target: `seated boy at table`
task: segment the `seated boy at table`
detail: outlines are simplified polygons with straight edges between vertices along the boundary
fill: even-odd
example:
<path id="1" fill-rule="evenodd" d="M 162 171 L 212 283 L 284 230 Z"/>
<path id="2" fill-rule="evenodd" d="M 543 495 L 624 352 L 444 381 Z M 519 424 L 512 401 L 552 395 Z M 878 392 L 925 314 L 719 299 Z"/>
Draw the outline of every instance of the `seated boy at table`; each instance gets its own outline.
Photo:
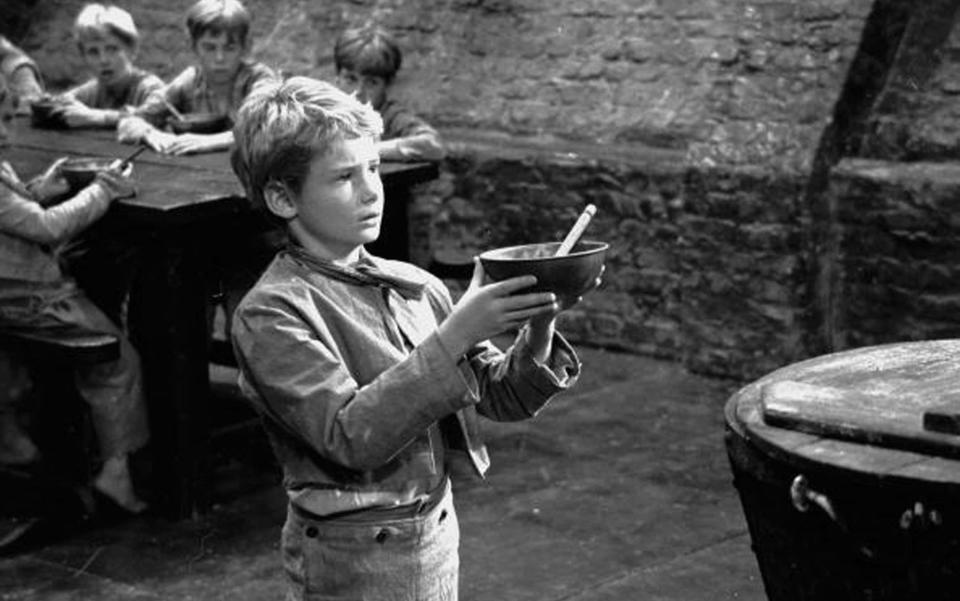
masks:
<path id="1" fill-rule="evenodd" d="M 372 108 L 329 84 L 300 76 L 256 89 L 238 113 L 233 166 L 251 202 L 285 224 L 289 241 L 235 311 L 232 334 L 243 390 L 260 413 L 283 471 L 289 505 L 281 542 L 290 598 L 411 599 L 456 599 L 458 576 L 458 528 L 446 463 L 459 452 L 482 474 L 490 462 L 478 433 L 477 413 L 499 420 L 531 418 L 556 393 L 572 385 L 581 370 L 575 351 L 555 330 L 555 318 L 562 307 L 552 293 L 525 293 L 536 280 L 532 275 L 485 285 L 478 260 L 470 287 L 455 306 L 441 280 L 414 265 L 370 255 L 363 247 L 378 237 L 384 201 L 377 145 L 383 122 Z M 486 339 L 519 326 L 513 345 L 504 353 Z"/>
<path id="2" fill-rule="evenodd" d="M 435 161 L 443 158 L 444 150 L 437 131 L 421 118 L 390 96 L 392 85 L 401 66 L 402 54 L 398 44 L 390 34 L 381 27 L 369 26 L 345 30 L 336 40 L 334 52 L 337 85 L 346 92 L 355 94 L 360 101 L 370 103 L 380 114 L 384 124 L 384 133 L 377 145 L 381 159 L 396 161 Z"/>
<path id="3" fill-rule="evenodd" d="M 133 116 L 123 119 L 118 126 L 118 138 L 124 142 L 144 142 L 156 151 L 171 154 L 185 154 L 215 151 L 228 148 L 233 143 L 233 132 L 229 129 L 216 133 L 169 133 L 162 129 L 167 118 L 177 112 L 181 114 L 204 113 L 226 116 L 231 124 L 238 107 L 255 86 L 275 76 L 274 72 L 266 65 L 248 60 L 250 16 L 245 7 L 237 0 L 199 0 L 188 10 L 186 23 L 198 64 L 187 68 L 161 89 L 150 95 L 145 102 L 133 112 Z"/>
<path id="4" fill-rule="evenodd" d="M 21 49 L 12 43 L 4 36 L 0 35 L 0 75 L 6 79 L 16 114 L 30 114 L 30 102 L 41 98 L 44 92 L 43 80 L 37 64 Z"/>
<path id="5" fill-rule="evenodd" d="M 86 296 L 59 264 L 58 250 L 64 242 L 99 219 L 116 199 L 134 195 L 135 189 L 129 173 L 110 170 L 98 174 L 94 182 L 62 202 L 47 207 L 49 199 L 60 197 L 67 191 L 57 163 L 29 184 L 22 183 L 6 161 L 0 163 L 0 329 L 41 330 L 68 327 L 117 336 L 121 342 L 120 356 L 117 360 L 77 369 L 74 375 L 79 392 L 91 407 L 92 420 L 97 435 L 102 466 L 91 482 L 92 489 L 129 512 L 136 513 L 145 510 L 145 504 L 134 492 L 127 456 L 143 446 L 149 437 L 138 354 L 120 331 Z M 36 448 L 9 407 L 0 408 L 0 458 L 9 463 L 28 463 L 36 459 Z M 0 352 L 1 373 L 22 374 L 17 356 L 7 350 Z M 0 77 L 0 110 L 5 118 L 12 110 L 4 81 Z M 3 123 L 0 119 L 0 149 L 6 145 L 8 133 Z"/>
<path id="6" fill-rule="evenodd" d="M 163 87 L 163 81 L 152 73 L 138 68 L 133 65 L 139 46 L 139 35 L 132 16 L 125 10 L 112 5 L 88 4 L 79 12 L 74 25 L 74 36 L 83 60 L 94 77 L 80 85 L 65 92 L 61 97 L 70 103 L 54 112 L 70 127 L 113 128 L 128 110 L 143 103 L 150 93 Z"/>

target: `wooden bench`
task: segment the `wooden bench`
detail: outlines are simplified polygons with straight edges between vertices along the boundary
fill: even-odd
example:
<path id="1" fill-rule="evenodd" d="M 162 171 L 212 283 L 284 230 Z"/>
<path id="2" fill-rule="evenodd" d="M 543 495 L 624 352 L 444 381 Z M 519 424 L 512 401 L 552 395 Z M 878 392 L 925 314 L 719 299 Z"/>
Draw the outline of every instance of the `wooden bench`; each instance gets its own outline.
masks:
<path id="1" fill-rule="evenodd" d="M 70 327 L 46 329 L 42 330 L 0 329 L 0 346 L 20 349 L 31 358 L 38 359 L 46 363 L 85 365 L 94 364 L 117 359 L 120 353 L 120 342 L 116 336 L 102 333 L 92 333 Z"/>

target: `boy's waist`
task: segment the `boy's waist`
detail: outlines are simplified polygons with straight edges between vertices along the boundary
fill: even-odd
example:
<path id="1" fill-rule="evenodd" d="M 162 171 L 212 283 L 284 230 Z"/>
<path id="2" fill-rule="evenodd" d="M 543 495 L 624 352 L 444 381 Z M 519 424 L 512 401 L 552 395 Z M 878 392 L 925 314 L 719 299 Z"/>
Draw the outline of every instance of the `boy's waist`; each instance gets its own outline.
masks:
<path id="1" fill-rule="evenodd" d="M 307 498 L 291 499 L 290 506 L 292 511 L 304 519 L 316 521 L 339 521 L 353 523 L 374 523 L 413 518 L 428 513 L 443 500 L 451 486 L 449 477 L 443 475 L 439 481 L 430 488 L 415 493 L 408 500 L 399 495 L 391 499 L 392 493 L 365 493 L 361 491 L 325 491 L 340 499 L 348 497 L 360 503 L 352 506 L 348 504 L 343 508 L 330 512 L 324 503 L 317 503 L 320 491 L 315 491 Z"/>

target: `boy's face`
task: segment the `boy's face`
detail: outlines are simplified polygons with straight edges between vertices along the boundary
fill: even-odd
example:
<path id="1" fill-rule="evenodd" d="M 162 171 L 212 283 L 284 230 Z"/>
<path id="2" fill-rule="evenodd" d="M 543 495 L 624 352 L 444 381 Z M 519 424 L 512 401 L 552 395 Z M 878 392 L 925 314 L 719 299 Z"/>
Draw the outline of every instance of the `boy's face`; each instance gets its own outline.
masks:
<path id="1" fill-rule="evenodd" d="M 227 32 L 208 32 L 201 33 L 194 43 L 194 50 L 199 60 L 202 70 L 210 82 L 217 84 L 227 84 L 231 82 L 239 69 L 246 49 L 245 44 Z"/>
<path id="2" fill-rule="evenodd" d="M 87 66 L 93 73 L 102 85 L 109 85 L 121 81 L 130 73 L 135 52 L 132 48 L 115 36 L 108 34 L 98 36 L 87 36 L 80 43 L 82 56 Z"/>
<path id="3" fill-rule="evenodd" d="M 361 74 L 350 69 L 345 68 L 338 71 L 336 83 L 340 89 L 348 93 L 355 93 L 359 101 L 366 103 L 370 103 L 375 110 L 379 110 L 386 100 L 389 81 L 382 76 Z"/>
<path id="4" fill-rule="evenodd" d="M 320 257 L 332 260 L 351 260 L 362 245 L 376 240 L 379 235 L 384 200 L 383 187 L 379 172 L 380 161 L 377 145 L 371 136 L 333 142 L 327 153 L 314 156 L 299 194 L 290 193 L 295 215 L 290 222 L 291 235 L 305 248 Z"/>

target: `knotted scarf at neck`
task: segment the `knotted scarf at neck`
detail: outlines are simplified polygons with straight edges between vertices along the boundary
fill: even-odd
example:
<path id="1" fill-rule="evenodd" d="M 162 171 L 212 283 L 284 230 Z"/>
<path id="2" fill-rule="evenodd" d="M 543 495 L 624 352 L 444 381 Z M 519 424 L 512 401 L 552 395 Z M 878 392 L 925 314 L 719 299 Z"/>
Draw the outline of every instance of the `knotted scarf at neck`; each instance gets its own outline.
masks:
<path id="1" fill-rule="evenodd" d="M 333 279 L 347 283 L 363 286 L 373 286 L 395 290 L 404 298 L 413 300 L 421 298 L 426 284 L 422 281 L 409 279 L 398 275 L 385 272 L 376 266 L 365 251 L 361 250 L 360 262 L 353 265 L 341 265 L 312 255 L 302 247 L 294 244 L 289 244 L 286 249 L 290 256 L 313 270 Z"/>

